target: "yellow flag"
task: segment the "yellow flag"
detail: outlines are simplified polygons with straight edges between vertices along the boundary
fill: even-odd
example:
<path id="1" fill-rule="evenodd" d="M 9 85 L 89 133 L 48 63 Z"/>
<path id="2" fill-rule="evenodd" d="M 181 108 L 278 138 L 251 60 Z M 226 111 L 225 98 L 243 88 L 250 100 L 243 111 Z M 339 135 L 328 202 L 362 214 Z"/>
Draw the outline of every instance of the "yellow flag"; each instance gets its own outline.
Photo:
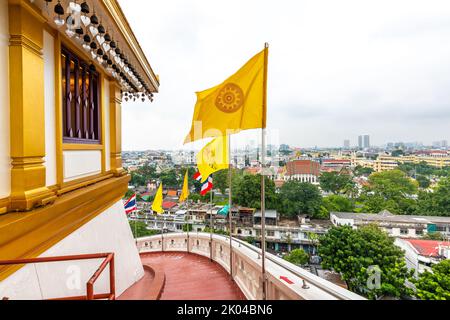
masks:
<path id="1" fill-rule="evenodd" d="M 188 177 L 188 170 L 187 170 L 185 175 L 182 192 L 180 196 L 179 201 L 180 203 L 184 202 L 188 199 L 189 195 Z"/>
<path id="2" fill-rule="evenodd" d="M 206 145 L 197 155 L 197 166 L 200 173 L 202 177 L 202 182 L 206 181 L 209 176 L 213 173 L 221 170 L 229 168 L 228 144 L 227 137 L 218 137 Z"/>
<path id="3" fill-rule="evenodd" d="M 164 213 L 164 211 L 162 207 L 163 201 L 163 194 L 162 183 L 161 183 L 158 189 L 153 202 L 152 205 L 152 210 L 160 214 Z"/>
<path id="4" fill-rule="evenodd" d="M 266 128 L 266 96 L 267 74 L 268 46 L 264 50 L 257 54 L 252 58 L 237 72 L 219 85 L 201 92 L 197 92 L 197 101 L 195 108 L 190 132 L 185 139 L 184 144 L 209 137 L 217 137 L 239 132 L 239 131 L 249 129 L 262 128 Z"/>

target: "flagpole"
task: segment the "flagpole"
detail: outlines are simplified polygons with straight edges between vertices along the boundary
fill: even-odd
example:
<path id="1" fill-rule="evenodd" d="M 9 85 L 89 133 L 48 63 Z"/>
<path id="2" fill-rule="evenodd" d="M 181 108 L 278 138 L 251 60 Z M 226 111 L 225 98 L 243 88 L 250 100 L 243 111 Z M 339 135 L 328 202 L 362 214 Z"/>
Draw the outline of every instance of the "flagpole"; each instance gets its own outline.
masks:
<path id="1" fill-rule="evenodd" d="M 262 262 L 262 277 L 263 281 L 262 286 L 263 296 L 263 300 L 266 300 L 267 296 L 266 285 L 266 269 L 265 262 L 266 248 L 265 211 L 265 171 L 266 145 L 266 121 L 267 99 L 267 78 L 268 56 L 268 52 L 269 44 L 265 42 L 264 61 L 264 78 L 263 91 L 263 120 L 261 133 L 262 135 L 261 139 L 262 143 L 261 170 L 261 240 Z"/>
<path id="2" fill-rule="evenodd" d="M 210 211 L 210 260 L 213 261 L 213 252 L 212 248 L 213 238 L 213 220 L 212 216 L 213 206 L 213 188 L 210 193 L 210 202 L 211 206 Z M 212 178 L 212 175 L 211 176 Z"/>
<path id="3" fill-rule="evenodd" d="M 136 200 L 136 205 L 135 218 L 134 229 L 135 233 L 135 237 L 136 247 L 138 242 L 137 231 L 137 194 L 135 194 Z"/>
<path id="4" fill-rule="evenodd" d="M 189 225 L 187 219 L 189 211 L 189 200 L 188 198 L 186 203 L 187 203 L 185 216 L 185 220 L 186 224 L 185 222 L 187 233 L 187 251 L 189 254 Z"/>
<path id="5" fill-rule="evenodd" d="M 228 172 L 229 192 L 229 208 L 228 212 L 229 222 L 229 229 L 230 251 L 230 274 L 232 280 L 233 278 L 233 271 L 232 264 L 233 260 L 232 237 L 232 171 L 231 150 L 231 137 L 232 136 L 228 135 L 228 146 L 229 168 Z"/>

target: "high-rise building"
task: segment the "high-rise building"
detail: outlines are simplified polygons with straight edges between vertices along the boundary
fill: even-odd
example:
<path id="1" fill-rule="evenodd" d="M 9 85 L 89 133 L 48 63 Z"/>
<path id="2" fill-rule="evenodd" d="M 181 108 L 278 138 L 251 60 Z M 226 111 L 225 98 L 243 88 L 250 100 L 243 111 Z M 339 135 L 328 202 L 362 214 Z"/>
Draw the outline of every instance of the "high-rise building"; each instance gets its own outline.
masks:
<path id="1" fill-rule="evenodd" d="M 358 145 L 359 149 L 366 149 L 370 148 L 370 136 L 368 135 L 360 135 L 358 138 Z"/>
<path id="2" fill-rule="evenodd" d="M 365 135 L 363 136 L 364 144 L 364 148 L 366 149 L 370 148 L 370 137 L 369 135 Z"/>
<path id="3" fill-rule="evenodd" d="M 344 140 L 344 149 L 349 150 L 350 148 L 350 140 Z"/>

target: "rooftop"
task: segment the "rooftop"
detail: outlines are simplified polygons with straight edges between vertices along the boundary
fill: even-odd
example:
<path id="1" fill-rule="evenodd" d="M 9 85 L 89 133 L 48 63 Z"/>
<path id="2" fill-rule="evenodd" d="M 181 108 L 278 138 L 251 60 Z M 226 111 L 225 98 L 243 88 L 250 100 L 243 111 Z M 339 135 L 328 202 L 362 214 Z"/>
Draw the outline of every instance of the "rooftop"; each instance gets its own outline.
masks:
<path id="1" fill-rule="evenodd" d="M 430 257 L 438 257 L 440 256 L 439 249 L 440 246 L 450 246 L 450 242 L 446 242 L 431 240 L 427 240 L 407 239 L 401 239 L 404 241 L 408 242 L 417 252 L 419 254 L 423 256 Z"/>
<path id="2" fill-rule="evenodd" d="M 428 216 L 417 216 L 395 215 L 385 211 L 378 214 L 360 213 L 331 212 L 331 214 L 339 218 L 344 219 L 350 219 L 366 221 L 374 221 L 372 222 L 381 221 L 385 222 L 408 223 L 424 224 L 443 223 L 450 223 L 450 217 Z"/>

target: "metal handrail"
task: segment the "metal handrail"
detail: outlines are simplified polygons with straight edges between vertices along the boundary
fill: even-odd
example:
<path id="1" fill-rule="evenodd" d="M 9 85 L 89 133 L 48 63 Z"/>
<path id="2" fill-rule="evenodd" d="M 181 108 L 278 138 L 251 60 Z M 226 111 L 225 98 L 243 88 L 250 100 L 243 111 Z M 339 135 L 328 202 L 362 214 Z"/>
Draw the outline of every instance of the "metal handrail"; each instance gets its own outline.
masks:
<path id="1" fill-rule="evenodd" d="M 84 260 L 88 260 L 104 258 L 104 260 L 100 266 L 86 284 L 87 291 L 86 296 L 79 296 L 62 298 L 50 299 L 51 300 L 97 300 L 102 299 L 115 300 L 115 276 L 114 253 L 102 253 L 98 254 L 90 254 L 78 255 L 64 256 L 48 257 L 25 259 L 8 260 L 0 261 L 0 266 L 20 265 L 67 261 Z M 105 269 L 109 263 L 109 272 L 110 292 L 106 294 L 94 294 L 94 284 Z"/>

